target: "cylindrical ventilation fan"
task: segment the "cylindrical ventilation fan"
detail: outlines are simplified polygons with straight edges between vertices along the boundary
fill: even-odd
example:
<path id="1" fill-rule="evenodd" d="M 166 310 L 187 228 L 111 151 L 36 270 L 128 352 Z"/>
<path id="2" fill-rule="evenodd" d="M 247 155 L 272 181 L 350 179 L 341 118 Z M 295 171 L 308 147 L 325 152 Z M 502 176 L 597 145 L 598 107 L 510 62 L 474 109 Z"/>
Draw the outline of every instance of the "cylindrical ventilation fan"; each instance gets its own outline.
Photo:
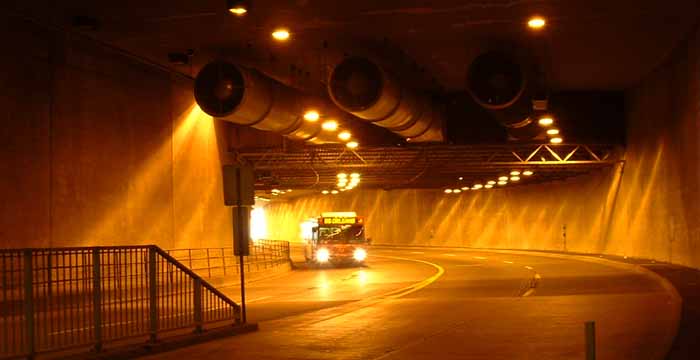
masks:
<path id="1" fill-rule="evenodd" d="M 475 101 L 490 112 L 499 123 L 507 129 L 509 136 L 516 139 L 525 140 L 534 138 L 541 133 L 541 129 L 537 124 L 534 115 L 532 104 L 534 89 L 537 85 L 531 70 L 525 68 L 511 56 L 501 52 L 491 51 L 480 55 L 470 65 L 467 76 L 467 90 Z"/>
<path id="2" fill-rule="evenodd" d="M 249 126 L 261 130 L 276 132 L 295 140 L 309 141 L 315 143 L 337 142 L 333 134 L 322 132 L 319 124 L 303 121 L 302 117 L 304 101 L 303 96 L 296 91 L 265 76 L 254 70 L 244 68 L 227 62 L 217 61 L 205 65 L 196 77 L 194 93 L 196 102 L 204 112 L 214 117 L 241 125 Z"/>
<path id="3" fill-rule="evenodd" d="M 414 92 L 400 85 L 396 79 L 373 62 L 361 57 L 349 57 L 336 66 L 331 73 L 328 85 L 328 93 L 337 106 L 359 118 L 370 121 L 376 125 L 386 128 L 413 142 L 434 142 L 443 141 L 443 116 L 436 106 L 428 97 L 418 95 Z"/>

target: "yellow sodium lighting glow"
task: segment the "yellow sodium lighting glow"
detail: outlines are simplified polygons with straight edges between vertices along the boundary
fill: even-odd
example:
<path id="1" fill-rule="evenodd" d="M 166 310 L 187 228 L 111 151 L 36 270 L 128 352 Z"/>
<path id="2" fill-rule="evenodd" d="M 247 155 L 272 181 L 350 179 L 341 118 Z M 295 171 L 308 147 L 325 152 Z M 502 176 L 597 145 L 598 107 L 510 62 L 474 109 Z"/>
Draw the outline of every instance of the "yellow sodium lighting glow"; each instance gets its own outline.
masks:
<path id="1" fill-rule="evenodd" d="M 554 121 L 552 117 L 548 116 L 543 116 L 545 117 L 541 117 L 538 121 L 539 125 L 545 126 L 549 126 L 553 124 Z"/>
<path id="2" fill-rule="evenodd" d="M 265 214 L 264 209 L 260 207 L 256 207 L 251 211 L 250 216 L 250 236 L 253 241 L 266 238 L 267 236 L 267 226 Z"/>
<path id="3" fill-rule="evenodd" d="M 563 142 L 563 139 L 560 137 L 555 137 L 550 139 L 550 142 L 554 144 L 558 144 Z"/>
<path id="4" fill-rule="evenodd" d="M 508 180 L 508 176 L 501 176 L 497 179 L 500 181 L 506 181 Z"/>
<path id="5" fill-rule="evenodd" d="M 549 129 L 545 132 L 549 135 L 557 135 L 559 134 L 559 130 L 557 129 Z"/>
<path id="6" fill-rule="evenodd" d="M 445 188 L 444 193 L 449 194 L 453 193 L 452 192 L 452 189 L 446 189 Z"/>
<path id="7" fill-rule="evenodd" d="M 232 7 L 234 8 L 230 8 L 229 11 L 234 14 L 239 16 L 243 15 L 247 13 L 247 9 L 243 7 Z"/>
<path id="8" fill-rule="evenodd" d="M 530 18 L 528 22 L 528 27 L 529 27 L 533 29 L 539 29 L 543 28 L 546 24 L 546 20 L 544 18 L 537 16 Z"/>
<path id="9" fill-rule="evenodd" d="M 338 128 L 338 124 L 336 121 L 332 120 L 328 120 L 328 121 L 323 122 L 322 127 L 324 130 L 331 131 L 336 131 Z"/>
<path id="10" fill-rule="evenodd" d="M 510 175 L 515 176 L 516 176 L 520 175 L 520 171 L 516 170 L 514 170 L 510 172 Z"/>
<path id="11" fill-rule="evenodd" d="M 338 138 L 343 141 L 347 141 L 350 140 L 351 136 L 352 136 L 350 132 L 348 131 L 343 131 L 338 134 Z"/>
<path id="12" fill-rule="evenodd" d="M 348 148 L 353 149 L 357 148 L 359 145 L 357 142 L 353 141 L 349 142 L 346 145 Z"/>
<path id="13" fill-rule="evenodd" d="M 303 116 L 305 120 L 311 122 L 315 122 L 319 120 L 320 116 L 320 115 L 317 111 L 313 110 L 308 110 L 310 111 L 305 112 Z"/>
<path id="14" fill-rule="evenodd" d="M 281 28 L 276 30 L 272 33 L 272 37 L 276 40 L 281 41 L 285 41 L 289 39 L 290 38 L 290 34 L 288 30 Z"/>
<path id="15" fill-rule="evenodd" d="M 520 179 L 520 177 L 518 176 L 511 176 L 510 180 L 513 181 L 519 181 Z"/>
<path id="16" fill-rule="evenodd" d="M 529 170 L 526 170 L 525 172 L 524 170 L 522 174 L 525 176 L 529 176 L 533 175 L 533 171 Z"/>

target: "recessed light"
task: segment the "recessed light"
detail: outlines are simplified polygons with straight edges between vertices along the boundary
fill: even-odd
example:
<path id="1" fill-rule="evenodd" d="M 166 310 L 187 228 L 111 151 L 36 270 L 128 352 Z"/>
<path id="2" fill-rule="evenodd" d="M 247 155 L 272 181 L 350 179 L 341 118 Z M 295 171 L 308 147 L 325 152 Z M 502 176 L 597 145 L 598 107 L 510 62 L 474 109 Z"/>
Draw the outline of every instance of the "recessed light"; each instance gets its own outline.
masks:
<path id="1" fill-rule="evenodd" d="M 320 116 L 320 115 L 317 111 L 313 110 L 308 110 L 310 111 L 305 112 L 303 116 L 305 120 L 311 122 L 315 122 L 319 120 Z"/>
<path id="2" fill-rule="evenodd" d="M 546 24 L 546 20 L 542 17 L 538 16 L 534 16 L 528 20 L 528 27 L 538 30 L 544 28 Z"/>
<path id="3" fill-rule="evenodd" d="M 236 15 L 239 16 L 246 14 L 248 11 L 248 6 L 247 1 L 243 0 L 227 0 L 227 8 L 231 13 Z"/>
<path id="4" fill-rule="evenodd" d="M 555 137 L 550 139 L 550 142 L 554 144 L 558 144 L 563 142 L 563 139 L 560 137 Z"/>
<path id="5" fill-rule="evenodd" d="M 533 171 L 529 170 L 526 170 L 521 173 L 525 176 L 529 176 L 533 175 Z"/>
<path id="6" fill-rule="evenodd" d="M 354 149 L 358 147 L 360 145 L 355 141 L 351 141 L 346 144 L 347 148 Z"/>
<path id="7" fill-rule="evenodd" d="M 271 34 L 274 39 L 278 41 L 285 41 L 289 39 L 290 38 L 290 34 L 288 30 L 287 29 L 279 28 L 281 29 L 277 29 Z"/>
<path id="8" fill-rule="evenodd" d="M 545 132 L 549 135 L 557 135 L 559 134 L 559 130 L 557 129 L 549 129 Z"/>
<path id="9" fill-rule="evenodd" d="M 343 141 L 349 141 L 352 135 L 349 131 L 343 131 L 338 134 L 338 138 Z"/>
<path id="10" fill-rule="evenodd" d="M 331 131 L 336 131 L 338 128 L 338 124 L 336 121 L 332 120 L 328 120 L 328 121 L 323 122 L 322 127 L 324 130 Z"/>
<path id="11" fill-rule="evenodd" d="M 554 119 L 550 116 L 545 116 L 540 118 L 539 117 L 538 124 L 542 126 L 549 126 L 553 124 L 554 123 Z"/>

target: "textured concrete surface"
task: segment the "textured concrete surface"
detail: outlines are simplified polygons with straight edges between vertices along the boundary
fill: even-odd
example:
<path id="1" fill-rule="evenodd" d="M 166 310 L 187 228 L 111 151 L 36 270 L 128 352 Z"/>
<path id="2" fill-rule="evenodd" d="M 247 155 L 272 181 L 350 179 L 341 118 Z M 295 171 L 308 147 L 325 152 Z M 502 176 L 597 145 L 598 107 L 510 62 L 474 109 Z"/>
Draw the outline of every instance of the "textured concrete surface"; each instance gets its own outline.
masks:
<path id="1" fill-rule="evenodd" d="M 670 346 L 678 326 L 680 303 L 673 292 L 667 291 L 654 276 L 630 267 L 536 254 L 513 254 L 453 249 L 372 249 L 369 262 L 365 268 L 307 269 L 249 286 L 249 316 L 260 323 L 260 332 L 212 342 L 153 356 L 153 359 L 189 358 L 306 359 L 580 359 L 584 356 L 584 321 L 597 321 L 598 359 L 662 359 Z M 236 289 L 228 289 L 233 296 Z"/>

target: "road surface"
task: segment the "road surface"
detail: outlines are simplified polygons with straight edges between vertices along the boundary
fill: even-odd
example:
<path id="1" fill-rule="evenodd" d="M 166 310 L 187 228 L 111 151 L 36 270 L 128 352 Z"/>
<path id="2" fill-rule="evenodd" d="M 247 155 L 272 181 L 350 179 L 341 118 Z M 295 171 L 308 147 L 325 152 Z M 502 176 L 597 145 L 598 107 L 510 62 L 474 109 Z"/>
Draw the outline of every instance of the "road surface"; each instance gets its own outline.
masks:
<path id="1" fill-rule="evenodd" d="M 248 320 L 260 322 L 260 331 L 210 342 L 152 356 L 148 359 L 518 359 L 584 359 L 584 322 L 596 321 L 598 359 L 663 359 L 679 325 L 680 299 L 654 276 L 630 266 L 595 260 L 546 254 L 478 251 L 455 249 L 383 249 L 373 248 L 365 268 L 305 269 L 255 283 L 248 287 Z M 224 290 L 234 298 L 237 288 Z"/>

